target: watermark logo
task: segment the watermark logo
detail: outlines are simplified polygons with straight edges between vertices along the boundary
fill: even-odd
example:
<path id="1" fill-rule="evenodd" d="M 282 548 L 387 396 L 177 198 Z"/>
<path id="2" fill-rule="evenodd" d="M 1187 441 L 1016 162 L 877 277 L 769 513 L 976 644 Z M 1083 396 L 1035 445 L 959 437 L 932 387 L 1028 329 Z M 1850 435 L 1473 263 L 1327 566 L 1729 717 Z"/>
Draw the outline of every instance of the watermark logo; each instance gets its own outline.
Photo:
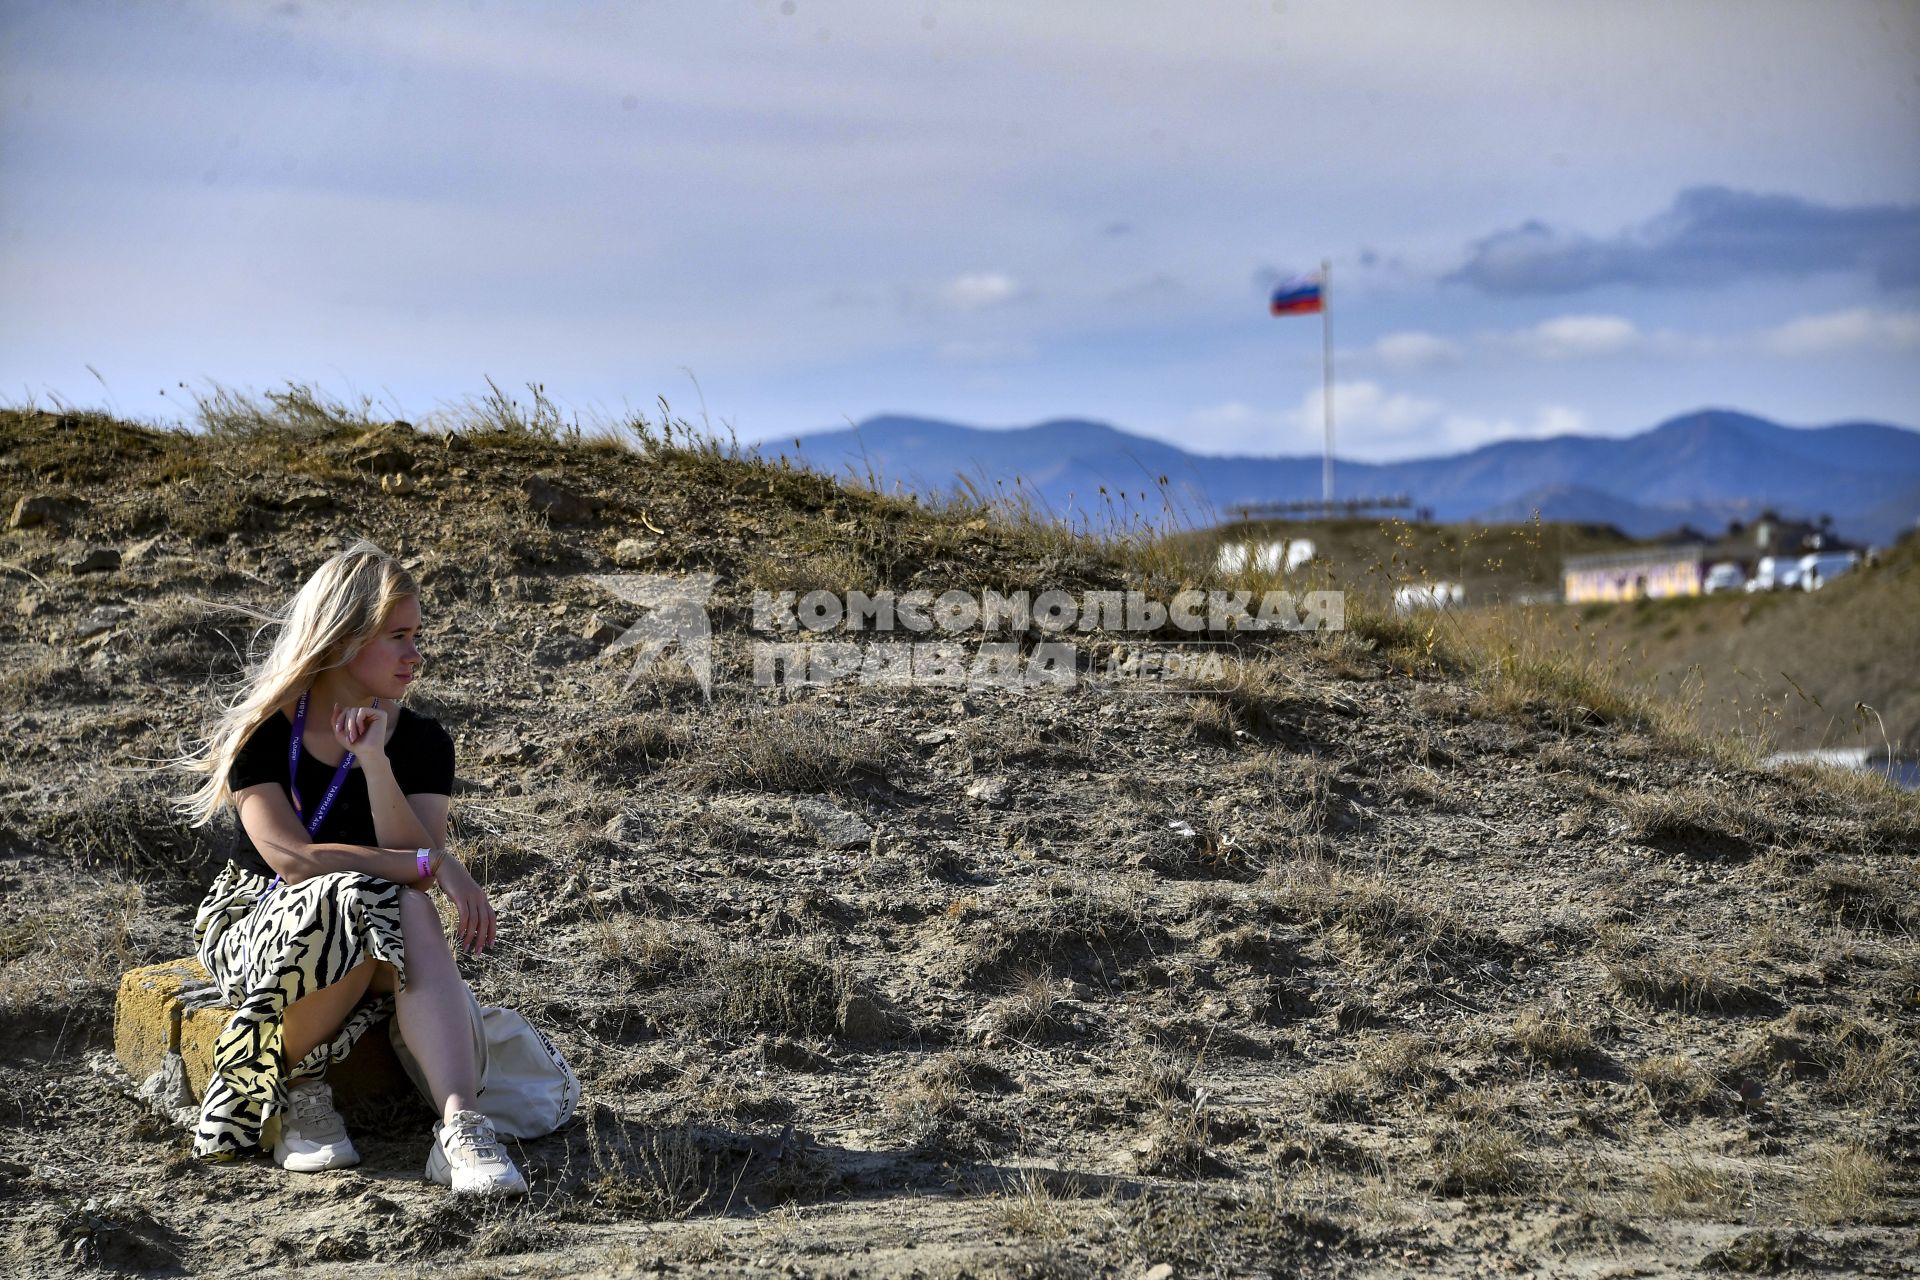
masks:
<path id="1" fill-rule="evenodd" d="M 1251 591 L 1188 590 L 1162 601 L 1138 591 L 943 592 L 757 591 L 752 596 L 750 671 L 754 686 L 861 684 L 951 686 L 973 689 L 1096 686 L 1130 691 L 1179 693 L 1233 686 L 1241 676 L 1238 644 L 1219 635 L 1345 628 L 1345 593 L 1268 591 L 1256 602 Z M 639 650 L 627 689 L 669 649 L 677 648 L 710 699 L 713 639 L 707 604 L 717 577 L 703 573 L 674 577 L 659 575 L 601 575 L 593 580 L 648 611 L 605 651 Z"/>
<path id="2" fill-rule="evenodd" d="M 639 651 L 622 692 L 628 691 L 644 672 L 652 668 L 667 651 L 678 648 L 681 658 L 700 685 L 704 697 L 711 701 L 712 667 L 712 628 L 707 606 L 718 576 L 702 572 L 678 576 L 637 574 L 596 576 L 592 579 L 619 598 L 642 607 L 643 615 L 610 643 L 604 653 L 610 656 L 636 647 Z"/>

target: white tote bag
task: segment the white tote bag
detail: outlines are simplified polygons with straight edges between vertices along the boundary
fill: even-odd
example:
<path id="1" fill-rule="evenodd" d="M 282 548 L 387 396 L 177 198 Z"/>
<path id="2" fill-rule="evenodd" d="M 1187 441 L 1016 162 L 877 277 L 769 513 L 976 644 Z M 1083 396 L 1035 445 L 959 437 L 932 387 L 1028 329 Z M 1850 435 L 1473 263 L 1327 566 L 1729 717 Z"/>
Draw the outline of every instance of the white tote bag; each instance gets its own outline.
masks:
<path id="1" fill-rule="evenodd" d="M 549 1039 L 517 1012 L 501 1007 L 481 1007 L 469 987 L 470 1018 L 480 1070 L 480 1089 L 474 1105 L 502 1136 L 526 1139 L 541 1137 L 563 1126 L 573 1116 L 580 1094 L 578 1078 Z M 424 1098 L 432 1101 L 423 1072 L 403 1038 L 397 1016 L 389 1021 L 389 1035 L 398 1059 Z"/>

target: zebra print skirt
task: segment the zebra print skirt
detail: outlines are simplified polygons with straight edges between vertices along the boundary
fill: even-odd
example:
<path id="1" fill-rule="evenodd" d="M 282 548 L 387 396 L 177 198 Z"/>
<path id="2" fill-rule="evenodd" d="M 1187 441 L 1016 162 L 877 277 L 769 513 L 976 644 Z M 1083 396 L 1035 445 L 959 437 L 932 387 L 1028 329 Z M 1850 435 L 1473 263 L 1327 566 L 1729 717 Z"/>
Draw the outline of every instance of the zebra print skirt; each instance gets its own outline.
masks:
<path id="1" fill-rule="evenodd" d="M 200 904 L 194 925 L 199 959 L 235 1012 L 217 1039 L 195 1135 L 194 1153 L 202 1159 L 225 1160 L 273 1146 L 291 1082 L 322 1074 L 394 1010 L 391 994 L 370 995 L 357 1004 L 333 1039 L 318 1046 L 295 1065 L 284 1062 L 283 1015 L 287 1005 L 335 983 L 370 957 L 393 964 L 404 987 L 404 960 L 399 885 L 363 873 L 337 872 L 278 886 L 230 861 Z"/>

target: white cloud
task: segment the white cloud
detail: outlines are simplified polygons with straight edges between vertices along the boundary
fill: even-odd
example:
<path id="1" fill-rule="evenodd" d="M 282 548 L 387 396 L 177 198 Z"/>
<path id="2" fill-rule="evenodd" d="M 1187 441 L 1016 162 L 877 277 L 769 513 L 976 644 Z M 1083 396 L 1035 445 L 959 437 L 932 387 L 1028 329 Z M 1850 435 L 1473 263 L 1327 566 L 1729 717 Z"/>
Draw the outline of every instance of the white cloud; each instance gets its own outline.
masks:
<path id="1" fill-rule="evenodd" d="M 1439 418 L 1442 408 L 1437 402 L 1385 389 L 1377 383 L 1363 380 L 1333 384 L 1333 407 L 1337 454 L 1342 441 L 1382 444 L 1417 438 Z M 1316 388 L 1305 396 L 1292 418 L 1306 430 L 1323 429 L 1323 407 L 1325 399 L 1322 389 Z"/>
<path id="2" fill-rule="evenodd" d="M 956 340 L 941 344 L 935 351 L 936 358 L 943 364 L 959 366 L 984 366 L 1011 363 L 1033 358 L 1037 353 L 1037 347 L 1031 342 L 1000 339 Z"/>
<path id="3" fill-rule="evenodd" d="M 1585 413 L 1566 405 L 1549 403 L 1537 407 L 1530 416 L 1490 416 L 1452 410 L 1437 401 L 1392 390 L 1372 381 L 1359 380 L 1334 384 L 1335 452 L 1338 457 L 1373 461 L 1429 456 L 1462 451 L 1504 439 L 1535 439 L 1580 432 L 1588 426 Z M 1266 410 L 1238 400 L 1195 410 L 1178 423 L 1175 439 L 1189 450 L 1211 454 L 1310 455 L 1318 452 L 1323 435 L 1322 393 L 1315 389 L 1292 409 Z"/>
<path id="4" fill-rule="evenodd" d="M 1388 367 L 1395 369 L 1415 369 L 1459 359 L 1461 352 L 1459 344 L 1430 333 L 1419 331 L 1400 331 L 1385 335 L 1373 345 L 1372 354 Z"/>
<path id="5" fill-rule="evenodd" d="M 1548 404 L 1539 407 L 1530 419 L 1505 417 L 1488 418 L 1470 414 L 1448 414 L 1443 421 L 1442 429 L 1454 449 L 1469 449 L 1497 441 L 1519 439 L 1539 439 L 1582 432 L 1587 426 L 1586 415 L 1571 407 L 1557 404 Z"/>
<path id="6" fill-rule="evenodd" d="M 943 284 L 935 294 L 944 305 L 958 311 L 975 311 L 1007 303 L 1025 296 L 1027 291 L 1012 276 L 999 272 L 982 272 L 957 276 Z"/>
<path id="7" fill-rule="evenodd" d="M 1260 409 L 1243 401 L 1231 401 L 1192 410 L 1176 424 L 1172 441 L 1192 451 L 1221 455 L 1268 455 L 1303 451 L 1297 428 L 1283 411 Z"/>
<path id="8" fill-rule="evenodd" d="M 1397 331 L 1384 336 L 1358 354 L 1365 361 L 1395 372 L 1408 372 L 1475 359 L 1514 358 L 1545 362 L 1597 359 L 1628 354 L 1707 355 L 1725 345 L 1723 339 L 1701 335 L 1686 335 L 1664 330 L 1649 333 L 1628 317 L 1602 314 L 1568 314 L 1515 330 L 1481 330 L 1455 339 L 1424 331 Z"/>
<path id="9" fill-rule="evenodd" d="M 1617 315 L 1565 315 L 1506 336 L 1506 340 L 1521 350 L 1540 359 L 1555 360 L 1620 354 L 1641 347 L 1646 337 L 1632 320 Z"/>
<path id="10" fill-rule="evenodd" d="M 1318 453 L 1323 436 L 1323 392 L 1316 388 L 1291 409 L 1263 409 L 1238 400 L 1194 410 L 1178 424 L 1176 439 L 1184 447 L 1215 454 L 1294 455 Z M 1342 456 L 1373 456 L 1383 451 L 1404 454 L 1430 451 L 1422 443 L 1422 434 L 1443 416 L 1439 403 L 1389 390 L 1372 381 L 1337 381 L 1334 386 L 1336 453 Z"/>
<path id="11" fill-rule="evenodd" d="M 1910 350 L 1920 346 L 1920 311 L 1863 307 L 1800 318 L 1757 334 L 1757 344 L 1763 351 L 1783 355 L 1806 355 L 1855 350 L 1882 351 Z"/>

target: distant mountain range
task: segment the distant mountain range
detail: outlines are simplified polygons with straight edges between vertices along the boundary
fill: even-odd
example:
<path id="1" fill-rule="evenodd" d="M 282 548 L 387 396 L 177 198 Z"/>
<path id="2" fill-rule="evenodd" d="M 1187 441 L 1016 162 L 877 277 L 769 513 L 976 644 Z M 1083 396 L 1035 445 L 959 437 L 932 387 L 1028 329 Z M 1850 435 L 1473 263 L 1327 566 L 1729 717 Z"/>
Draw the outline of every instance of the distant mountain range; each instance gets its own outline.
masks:
<path id="1" fill-rule="evenodd" d="M 1336 462 L 1336 494 L 1344 496 L 1406 495 L 1441 521 L 1519 522 L 1531 519 L 1609 524 L 1643 538 L 1685 524 L 1716 533 L 1729 519 L 1750 519 L 1764 509 L 1807 519 L 1830 514 L 1843 537 L 1887 543 L 1920 520 L 1920 431 L 1870 422 L 1795 429 L 1742 413 L 1710 408 L 1673 419 L 1638 435 L 1616 438 L 1573 435 L 1495 443 L 1457 454 L 1387 463 Z M 1208 457 L 1090 420 L 1055 420 L 1017 429 L 986 429 L 905 416 L 880 416 L 853 427 L 760 444 L 763 455 L 784 454 L 818 471 L 876 477 L 884 487 L 931 493 L 950 492 L 962 474 L 983 491 L 1022 489 L 1058 517 L 1098 515 L 1112 502 L 1124 514 L 1159 523 L 1161 475 L 1187 524 L 1211 524 L 1235 505 L 1319 498 L 1320 457 Z"/>

